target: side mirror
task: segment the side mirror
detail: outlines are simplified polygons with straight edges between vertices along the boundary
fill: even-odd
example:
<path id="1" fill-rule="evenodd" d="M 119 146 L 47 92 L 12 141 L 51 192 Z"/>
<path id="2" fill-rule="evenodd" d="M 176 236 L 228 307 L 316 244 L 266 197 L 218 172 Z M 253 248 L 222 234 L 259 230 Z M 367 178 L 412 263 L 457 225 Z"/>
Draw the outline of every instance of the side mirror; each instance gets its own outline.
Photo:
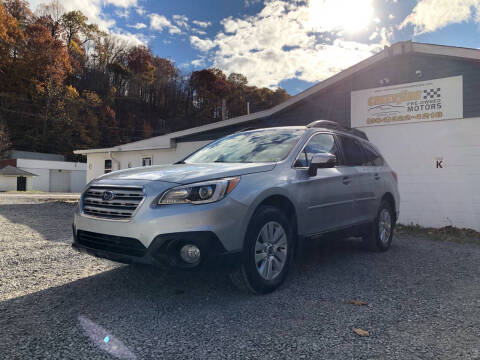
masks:
<path id="1" fill-rule="evenodd" d="M 330 153 L 320 153 L 313 155 L 313 156 L 310 163 L 308 171 L 309 176 L 316 176 L 317 174 L 317 170 L 320 168 L 332 168 L 336 165 L 337 159 L 336 161 L 336 156 Z"/>

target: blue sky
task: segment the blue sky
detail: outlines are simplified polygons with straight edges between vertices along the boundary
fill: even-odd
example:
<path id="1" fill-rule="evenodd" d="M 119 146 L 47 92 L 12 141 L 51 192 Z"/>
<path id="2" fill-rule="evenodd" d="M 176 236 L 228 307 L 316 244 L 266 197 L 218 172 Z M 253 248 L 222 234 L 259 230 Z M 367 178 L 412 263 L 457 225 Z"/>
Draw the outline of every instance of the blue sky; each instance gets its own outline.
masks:
<path id="1" fill-rule="evenodd" d="M 379 51 L 386 45 L 405 40 L 475 48 L 480 48 L 479 24 L 480 20 L 480 0 L 241 0 L 177 0 L 173 1 L 133 0 L 64 0 L 60 3 L 68 10 L 78 9 L 85 13 L 91 21 L 126 42 L 133 44 L 143 44 L 149 46 L 156 55 L 173 60 L 180 69 L 187 73 L 193 70 L 215 66 L 228 73 L 239 72 L 246 75 L 252 85 L 274 88 L 282 85 L 289 93 L 295 94 Z M 30 0 L 31 7 L 35 9 L 44 0 Z"/>

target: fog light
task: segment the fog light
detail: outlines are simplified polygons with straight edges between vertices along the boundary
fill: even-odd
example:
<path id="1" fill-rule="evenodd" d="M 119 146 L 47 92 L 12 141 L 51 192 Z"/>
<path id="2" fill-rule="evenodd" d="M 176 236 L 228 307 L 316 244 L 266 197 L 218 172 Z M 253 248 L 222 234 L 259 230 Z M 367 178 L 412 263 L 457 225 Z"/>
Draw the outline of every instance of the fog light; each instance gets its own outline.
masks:
<path id="1" fill-rule="evenodd" d="M 189 264 L 194 264 L 200 261 L 200 249 L 196 246 L 192 244 L 188 244 L 183 246 L 180 250 L 180 256 L 182 260 Z"/>

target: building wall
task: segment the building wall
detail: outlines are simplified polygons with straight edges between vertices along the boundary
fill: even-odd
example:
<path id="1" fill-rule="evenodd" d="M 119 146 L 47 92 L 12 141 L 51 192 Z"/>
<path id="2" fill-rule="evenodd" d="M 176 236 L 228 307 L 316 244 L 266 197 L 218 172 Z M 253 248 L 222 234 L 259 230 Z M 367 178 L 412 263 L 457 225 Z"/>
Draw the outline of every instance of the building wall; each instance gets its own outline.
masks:
<path id="1" fill-rule="evenodd" d="M 162 149 L 135 151 L 131 151 L 107 153 L 95 153 L 87 155 L 87 183 L 96 177 L 104 174 L 104 170 L 105 160 L 112 159 L 112 171 L 142 166 L 142 159 L 148 157 L 152 157 L 152 164 L 155 165 L 171 164 L 181 159 L 205 145 L 211 141 L 197 141 L 195 142 L 186 142 L 178 143 L 176 147 L 168 149 Z"/>
<path id="2" fill-rule="evenodd" d="M 80 192 L 85 185 L 86 184 L 87 164 L 81 163 L 58 161 L 52 161 L 28 159 L 17 159 L 17 167 L 21 169 L 32 173 L 39 176 L 32 177 L 31 186 L 32 190 L 35 190 L 48 192 L 52 191 L 57 192 Z M 54 180 L 51 177 L 51 173 L 57 174 Z M 59 175 L 63 179 L 61 185 L 59 182 Z M 60 175 L 60 169 L 63 174 Z"/>
<path id="3" fill-rule="evenodd" d="M 38 176 L 34 176 L 32 179 L 32 189 L 34 190 L 48 192 L 50 191 L 49 183 L 50 177 L 50 171 L 49 169 L 41 168 L 26 168 L 22 167 L 22 169 Z"/>
<path id="4" fill-rule="evenodd" d="M 73 170 L 69 173 L 71 173 L 70 178 L 70 192 L 75 193 L 79 193 L 82 191 L 86 184 L 86 173 L 88 173 L 84 170 Z"/>
<path id="5" fill-rule="evenodd" d="M 480 182 L 480 148 L 478 140 L 480 136 L 480 118 L 469 118 L 467 119 L 445 120 L 417 123 L 407 123 L 366 127 L 362 128 L 367 134 L 371 142 L 379 147 L 387 161 L 398 174 L 401 198 L 399 222 L 405 224 L 416 224 L 429 227 L 441 227 L 450 225 L 480 230 L 480 194 L 477 189 Z M 437 160 L 441 161 L 442 168 L 437 168 Z"/>
<path id="6" fill-rule="evenodd" d="M 0 176 L 0 192 L 7 191 L 16 191 L 17 189 L 17 177 L 15 176 Z M 33 177 L 29 176 L 27 178 L 26 189 L 28 190 L 32 190 L 32 183 Z"/>
<path id="7" fill-rule="evenodd" d="M 0 176 L 0 191 L 15 191 L 17 188 L 17 178 L 14 176 Z"/>

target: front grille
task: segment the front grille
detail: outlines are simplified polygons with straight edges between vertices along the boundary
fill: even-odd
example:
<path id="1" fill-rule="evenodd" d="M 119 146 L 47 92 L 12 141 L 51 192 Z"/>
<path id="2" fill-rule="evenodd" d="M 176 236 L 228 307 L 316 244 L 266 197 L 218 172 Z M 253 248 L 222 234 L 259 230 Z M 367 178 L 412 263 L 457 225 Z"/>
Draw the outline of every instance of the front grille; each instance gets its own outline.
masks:
<path id="1" fill-rule="evenodd" d="M 112 219 L 128 219 L 132 217 L 135 211 L 143 199 L 144 195 L 142 187 L 128 187 L 106 186 L 90 186 L 85 192 L 83 196 L 83 202 L 82 207 L 85 214 L 97 217 Z M 114 195 L 111 199 L 105 196 L 106 192 L 112 193 L 106 195 Z"/>
<path id="2" fill-rule="evenodd" d="M 145 255 L 147 249 L 145 247 L 139 240 L 132 238 L 109 235 L 79 230 L 77 234 L 77 241 L 79 244 L 89 248 L 127 255 L 141 257 Z"/>

